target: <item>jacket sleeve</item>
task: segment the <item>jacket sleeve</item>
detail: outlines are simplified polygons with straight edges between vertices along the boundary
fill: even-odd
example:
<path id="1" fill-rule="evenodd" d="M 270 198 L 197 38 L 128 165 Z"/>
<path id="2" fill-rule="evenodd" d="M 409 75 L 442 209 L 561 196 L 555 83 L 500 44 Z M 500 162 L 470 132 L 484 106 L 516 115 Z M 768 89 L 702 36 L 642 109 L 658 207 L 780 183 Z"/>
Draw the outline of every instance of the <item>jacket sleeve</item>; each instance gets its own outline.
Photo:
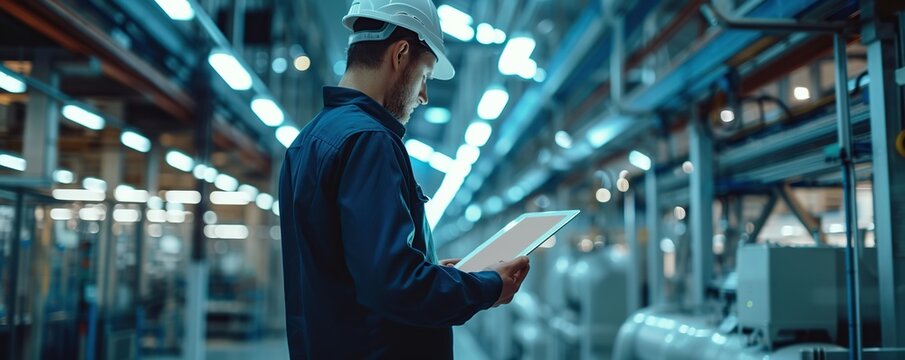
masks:
<path id="1" fill-rule="evenodd" d="M 493 305 L 501 292 L 502 282 L 498 274 L 492 271 L 469 273 L 427 262 L 424 253 L 410 246 L 415 230 L 414 221 L 404 200 L 403 167 L 398 158 L 406 155 L 388 134 L 380 132 L 367 132 L 347 141 L 342 153 L 345 158 L 338 186 L 338 196 L 344 255 L 347 267 L 353 279 L 358 302 L 393 320 L 411 325 L 429 327 L 442 327 L 462 324 L 476 313 Z"/>

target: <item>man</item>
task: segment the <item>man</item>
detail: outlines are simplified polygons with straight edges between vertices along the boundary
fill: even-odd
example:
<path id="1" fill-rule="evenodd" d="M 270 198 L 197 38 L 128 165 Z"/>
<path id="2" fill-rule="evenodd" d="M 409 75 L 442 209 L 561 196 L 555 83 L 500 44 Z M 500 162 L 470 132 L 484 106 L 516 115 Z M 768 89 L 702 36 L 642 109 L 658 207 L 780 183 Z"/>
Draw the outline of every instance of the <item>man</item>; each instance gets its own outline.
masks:
<path id="1" fill-rule="evenodd" d="M 480 272 L 464 273 L 452 267 L 459 259 L 437 261 L 429 229 L 424 216 L 424 203 L 428 200 L 413 177 L 409 157 L 401 139 L 413 109 L 428 102 L 426 83 L 428 78 L 451 79 L 455 73 L 445 54 L 436 8 L 430 0 L 355 0 L 343 23 L 352 30 L 346 72 L 338 87 L 324 87 L 324 109 L 305 127 L 287 151 L 280 176 L 280 202 L 288 341 L 292 359 L 418 358 L 423 359 L 452 358 L 452 326 L 462 324 L 480 310 L 510 302 L 530 269 L 526 256 Z"/>

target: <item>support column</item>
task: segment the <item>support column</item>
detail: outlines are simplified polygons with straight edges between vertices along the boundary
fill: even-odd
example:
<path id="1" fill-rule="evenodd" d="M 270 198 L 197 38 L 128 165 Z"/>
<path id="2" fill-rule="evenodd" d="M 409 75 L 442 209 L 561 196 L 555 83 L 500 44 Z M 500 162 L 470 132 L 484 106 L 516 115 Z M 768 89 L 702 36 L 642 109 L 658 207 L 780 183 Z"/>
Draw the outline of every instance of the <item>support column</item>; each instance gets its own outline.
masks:
<path id="1" fill-rule="evenodd" d="M 663 299 L 662 295 L 663 277 L 663 259 L 659 244 L 662 237 L 661 232 L 661 218 L 657 176 L 657 166 L 655 162 L 652 167 L 645 175 L 646 225 L 648 237 L 647 242 L 647 255 L 646 259 L 647 271 L 648 298 L 647 302 L 648 306 L 656 305 L 662 303 Z"/>
<path id="2" fill-rule="evenodd" d="M 628 246 L 630 259 L 627 271 L 627 287 L 626 296 L 628 313 L 632 313 L 641 307 L 641 296 L 640 292 L 641 286 L 641 257 L 637 234 L 638 230 L 637 225 L 637 211 L 635 197 L 635 191 L 631 190 L 625 193 L 624 202 L 625 238 Z"/>
<path id="3" fill-rule="evenodd" d="M 27 163 L 24 174 L 26 178 L 46 180 L 46 185 L 52 185 L 52 176 L 57 167 L 58 157 L 58 141 L 60 110 L 59 103 L 43 92 L 32 89 L 29 93 L 24 132 L 23 156 Z M 34 58 L 31 76 L 37 80 L 47 84 L 55 89 L 59 87 L 59 76 L 52 70 L 52 56 L 49 50 L 37 50 Z"/>
<path id="4" fill-rule="evenodd" d="M 691 175 L 690 182 L 690 212 L 689 216 L 691 240 L 692 270 L 692 277 L 690 289 L 692 305 L 700 305 L 704 303 L 706 287 L 712 278 L 714 259 L 712 248 L 713 234 L 714 169 L 713 152 L 713 141 L 705 120 L 698 116 L 696 105 L 692 105 L 692 123 L 689 129 L 689 143 L 690 160 L 694 166 L 694 171 Z"/>
<path id="5" fill-rule="evenodd" d="M 905 59 L 897 58 L 897 49 L 904 47 L 900 38 L 897 44 L 893 19 L 891 14 L 884 14 L 879 11 L 884 1 L 866 0 L 861 2 L 863 24 L 862 41 L 867 49 L 868 72 L 871 80 L 869 86 L 873 164 L 874 217 L 879 276 L 879 289 L 882 347 L 905 347 L 905 221 L 905 181 L 905 158 L 896 153 L 896 137 L 903 131 L 902 90 L 895 82 L 895 69 L 904 66 Z"/>

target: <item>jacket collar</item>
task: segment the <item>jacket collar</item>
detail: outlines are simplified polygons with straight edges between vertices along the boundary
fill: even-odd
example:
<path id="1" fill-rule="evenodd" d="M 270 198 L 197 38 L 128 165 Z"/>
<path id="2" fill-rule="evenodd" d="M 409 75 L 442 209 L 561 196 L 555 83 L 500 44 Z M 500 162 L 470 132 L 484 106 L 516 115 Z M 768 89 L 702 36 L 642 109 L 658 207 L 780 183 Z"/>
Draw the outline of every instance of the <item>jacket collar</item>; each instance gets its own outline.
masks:
<path id="1" fill-rule="evenodd" d="M 370 115 L 382 125 L 390 130 L 401 138 L 405 135 L 406 128 L 383 106 L 375 101 L 367 95 L 357 90 L 346 88 L 325 86 L 323 89 L 324 101 L 324 105 L 329 108 L 347 105 L 355 105 Z"/>

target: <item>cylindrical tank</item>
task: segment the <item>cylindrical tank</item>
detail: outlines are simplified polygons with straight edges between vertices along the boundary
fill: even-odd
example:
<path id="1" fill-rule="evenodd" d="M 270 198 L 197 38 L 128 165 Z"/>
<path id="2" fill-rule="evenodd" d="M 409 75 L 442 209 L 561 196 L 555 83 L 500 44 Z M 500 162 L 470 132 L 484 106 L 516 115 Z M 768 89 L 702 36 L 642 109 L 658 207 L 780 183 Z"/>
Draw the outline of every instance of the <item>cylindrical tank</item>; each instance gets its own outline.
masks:
<path id="1" fill-rule="evenodd" d="M 571 267 L 567 277 L 566 288 L 566 298 L 569 309 L 577 314 L 576 325 L 578 330 L 579 358 L 584 359 L 605 359 L 610 356 L 620 326 L 628 314 L 626 283 L 627 255 L 623 248 L 608 247 L 578 257 Z"/>
<path id="2" fill-rule="evenodd" d="M 677 360 L 751 360 L 768 358 L 776 360 L 801 360 L 801 351 L 817 348 L 829 350 L 842 348 L 834 344 L 818 343 L 802 343 L 771 350 L 759 345 L 749 345 L 747 338 L 743 335 L 735 333 L 723 334 L 717 328 L 717 324 L 705 318 L 682 314 L 675 310 L 664 308 L 650 308 L 640 310 L 629 317 L 620 329 L 613 354 L 613 359 L 636 360 L 672 359 Z"/>

